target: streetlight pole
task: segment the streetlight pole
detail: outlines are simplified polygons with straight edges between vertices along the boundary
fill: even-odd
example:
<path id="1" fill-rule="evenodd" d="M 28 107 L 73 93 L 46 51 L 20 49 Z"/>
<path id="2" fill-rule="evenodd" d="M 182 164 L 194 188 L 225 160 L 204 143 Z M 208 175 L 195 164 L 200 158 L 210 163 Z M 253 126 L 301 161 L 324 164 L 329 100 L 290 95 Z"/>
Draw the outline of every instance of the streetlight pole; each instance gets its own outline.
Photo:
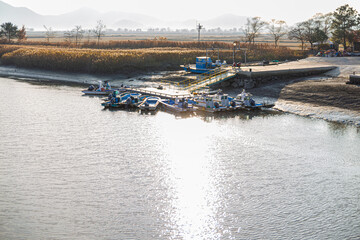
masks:
<path id="1" fill-rule="evenodd" d="M 199 23 L 197 26 L 198 34 L 198 42 L 200 42 L 200 32 L 203 27 L 204 26 Z"/>
<path id="2" fill-rule="evenodd" d="M 235 63 L 235 52 L 236 42 L 234 42 L 233 45 L 233 66 Z"/>
<path id="3" fill-rule="evenodd" d="M 245 49 L 245 65 L 247 62 L 247 49 Z"/>

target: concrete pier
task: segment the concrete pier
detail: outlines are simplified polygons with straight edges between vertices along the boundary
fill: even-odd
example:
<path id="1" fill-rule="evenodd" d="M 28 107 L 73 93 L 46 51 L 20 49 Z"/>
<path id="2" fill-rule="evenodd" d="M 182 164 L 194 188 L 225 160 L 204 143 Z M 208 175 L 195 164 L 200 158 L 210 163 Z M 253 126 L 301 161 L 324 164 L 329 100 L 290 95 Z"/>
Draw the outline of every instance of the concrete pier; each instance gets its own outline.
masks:
<path id="1" fill-rule="evenodd" d="M 324 73 L 335 69 L 337 67 L 333 66 L 330 66 L 326 67 L 320 67 L 298 68 L 293 68 L 285 69 L 287 68 L 281 69 L 281 68 L 274 70 L 269 69 L 253 68 L 249 67 L 243 71 L 238 72 L 237 75 L 240 76 L 248 77 L 253 78 L 263 77 L 282 76 L 284 75 L 289 76 L 306 76 L 323 74 Z"/>
<path id="2" fill-rule="evenodd" d="M 334 66 L 326 66 L 299 68 L 289 68 L 285 65 L 283 66 L 280 65 L 276 66 L 267 66 L 263 67 L 261 66 L 249 67 L 241 68 L 241 70 L 237 72 L 236 76 L 228 81 L 212 85 L 215 87 L 225 87 L 242 88 L 249 89 L 253 88 L 262 84 L 269 83 L 277 81 L 285 81 L 291 79 L 310 76 L 320 75 L 333 70 L 337 68 Z"/>

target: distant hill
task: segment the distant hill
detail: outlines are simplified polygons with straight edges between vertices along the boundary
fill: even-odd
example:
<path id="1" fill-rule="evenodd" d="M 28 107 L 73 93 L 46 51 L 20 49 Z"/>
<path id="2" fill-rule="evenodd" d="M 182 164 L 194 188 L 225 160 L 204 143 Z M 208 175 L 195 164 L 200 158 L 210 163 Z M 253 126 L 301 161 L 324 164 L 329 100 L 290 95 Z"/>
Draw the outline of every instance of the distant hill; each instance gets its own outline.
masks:
<path id="1" fill-rule="evenodd" d="M 121 20 L 116 22 L 115 24 L 116 28 L 124 28 L 133 29 L 137 29 L 141 28 L 140 29 L 144 28 L 144 25 L 135 21 L 128 20 L 124 19 Z"/>
<path id="2" fill-rule="evenodd" d="M 14 7 L 2 1 L 0 1 L 0 21 L 1 23 L 5 22 L 9 22 L 9 21 L 21 26 L 21 25 L 31 23 L 32 25 L 36 25 L 41 24 L 41 22 L 43 18 L 44 17 L 40 15 L 27 8 L 23 7 Z"/>
<path id="3" fill-rule="evenodd" d="M 111 28 L 115 29 L 120 28 L 127 28 L 132 29 L 141 28 L 145 30 L 148 28 L 164 28 L 168 27 L 173 28 L 195 28 L 196 20 L 174 21 L 165 21 L 157 18 L 142 14 L 121 12 L 117 11 L 102 13 L 90 8 L 83 8 L 67 13 L 59 15 L 40 15 L 29 9 L 24 7 L 14 7 L 0 0 L 0 23 L 6 22 L 10 21 L 19 26 L 25 25 L 28 28 L 33 28 L 39 30 L 43 30 L 43 24 L 57 30 L 67 30 L 72 28 L 76 25 L 80 25 L 84 28 L 93 28 L 96 24 L 97 20 L 101 20 L 106 24 L 107 28 Z M 222 28 L 239 28 L 246 23 L 246 17 L 228 14 L 211 19 L 205 20 L 198 20 L 206 29 L 219 27 Z"/>

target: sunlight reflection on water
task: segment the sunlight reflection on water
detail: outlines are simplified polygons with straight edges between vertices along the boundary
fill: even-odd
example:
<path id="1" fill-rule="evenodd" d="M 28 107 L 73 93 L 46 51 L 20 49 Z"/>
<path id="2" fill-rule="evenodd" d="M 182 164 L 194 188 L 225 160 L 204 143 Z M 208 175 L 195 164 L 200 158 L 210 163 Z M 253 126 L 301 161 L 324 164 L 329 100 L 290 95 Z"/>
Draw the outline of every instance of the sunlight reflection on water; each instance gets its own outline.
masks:
<path id="1" fill-rule="evenodd" d="M 32 84 L 8 79 L 0 79 L 0 89 L 11 89 L 0 94 L 1 111 L 0 116 L 0 239 L 178 239 L 286 239 L 321 238 L 346 239 L 360 235 L 359 199 L 360 195 L 359 130 L 350 126 L 341 125 L 284 114 L 264 114 L 248 113 L 180 118 L 167 113 L 141 114 L 135 111 L 103 111 L 100 106 L 101 99 L 80 96 L 80 89 L 75 87 Z"/>

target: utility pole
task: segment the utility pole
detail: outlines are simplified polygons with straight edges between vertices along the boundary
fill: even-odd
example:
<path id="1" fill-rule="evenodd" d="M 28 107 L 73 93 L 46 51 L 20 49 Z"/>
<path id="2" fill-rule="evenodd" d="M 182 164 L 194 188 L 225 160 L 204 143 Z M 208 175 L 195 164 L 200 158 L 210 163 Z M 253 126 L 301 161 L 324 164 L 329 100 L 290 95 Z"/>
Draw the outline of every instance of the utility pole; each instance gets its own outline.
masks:
<path id="1" fill-rule="evenodd" d="M 199 24 L 197 24 L 198 36 L 198 42 L 200 42 L 200 32 L 203 27 L 203 24 L 202 26 L 199 22 Z"/>

